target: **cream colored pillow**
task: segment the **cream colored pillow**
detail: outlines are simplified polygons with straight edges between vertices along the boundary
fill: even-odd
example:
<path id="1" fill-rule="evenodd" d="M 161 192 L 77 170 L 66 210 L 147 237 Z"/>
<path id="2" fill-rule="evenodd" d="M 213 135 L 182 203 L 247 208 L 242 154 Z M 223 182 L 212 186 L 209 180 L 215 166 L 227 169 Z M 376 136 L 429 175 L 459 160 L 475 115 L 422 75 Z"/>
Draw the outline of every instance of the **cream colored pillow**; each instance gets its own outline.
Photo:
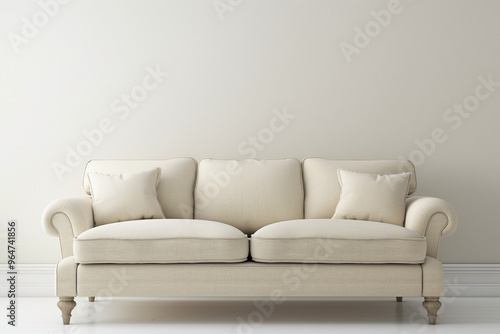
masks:
<path id="1" fill-rule="evenodd" d="M 388 223 L 396 225 L 403 226 L 405 215 L 406 206 L 405 201 L 408 194 L 411 173 L 407 173 L 383 175 L 356 172 L 339 169 L 338 174 L 339 179 L 342 189 L 340 200 L 332 219 L 347 219 L 364 220 Z"/>
<path id="2" fill-rule="evenodd" d="M 94 172 L 88 174 L 93 202 L 94 221 L 96 225 L 100 225 L 117 222 L 141 219 L 150 219 L 165 218 L 163 214 L 161 206 L 157 198 L 157 193 L 156 188 L 158 184 L 160 176 L 160 168 L 137 172 L 120 174 L 105 174 Z"/>

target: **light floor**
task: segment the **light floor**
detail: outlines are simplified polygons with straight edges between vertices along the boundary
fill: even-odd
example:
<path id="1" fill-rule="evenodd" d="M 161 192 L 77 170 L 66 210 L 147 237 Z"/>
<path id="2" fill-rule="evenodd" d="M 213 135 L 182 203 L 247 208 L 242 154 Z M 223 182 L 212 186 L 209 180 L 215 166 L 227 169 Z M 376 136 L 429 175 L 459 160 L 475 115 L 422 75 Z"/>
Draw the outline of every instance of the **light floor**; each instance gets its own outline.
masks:
<path id="1" fill-rule="evenodd" d="M 17 328 L 7 327 L 4 306 L 8 302 L 6 298 L 0 298 L 0 304 L 3 308 L 0 326 L 0 333 L 44 333 L 48 334 L 125 333 L 141 334 L 152 333 L 182 333 L 225 334 L 296 333 L 307 334 L 330 333 L 396 333 L 400 334 L 417 333 L 465 333 L 469 334 L 500 333 L 500 298 L 442 298 L 443 306 L 438 317 L 438 324 L 434 326 L 426 325 L 427 317 L 421 304 L 422 298 L 405 298 L 402 304 L 390 299 L 328 299 L 308 301 L 300 300 L 288 300 L 279 305 L 259 307 L 251 300 L 239 300 L 145 299 L 97 299 L 95 303 L 89 303 L 85 297 L 77 297 L 77 307 L 73 310 L 72 325 L 62 326 L 56 298 L 18 298 Z"/>

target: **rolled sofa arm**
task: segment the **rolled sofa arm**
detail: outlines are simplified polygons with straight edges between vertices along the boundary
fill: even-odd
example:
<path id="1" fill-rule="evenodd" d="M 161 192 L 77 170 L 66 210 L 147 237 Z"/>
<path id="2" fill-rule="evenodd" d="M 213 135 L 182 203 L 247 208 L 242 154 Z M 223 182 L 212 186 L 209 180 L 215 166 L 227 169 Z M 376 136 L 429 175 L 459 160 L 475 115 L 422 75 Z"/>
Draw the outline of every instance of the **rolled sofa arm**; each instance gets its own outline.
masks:
<path id="1" fill-rule="evenodd" d="M 91 197 L 72 197 L 70 198 L 64 198 L 56 200 L 50 203 L 45 210 L 42 216 L 42 225 L 46 233 L 50 235 L 59 237 L 61 250 L 62 258 L 73 256 L 73 238 L 95 226 L 94 222 Z"/>
<path id="2" fill-rule="evenodd" d="M 416 197 L 411 197 L 406 200 L 406 208 L 405 227 L 414 231 L 426 237 L 427 241 L 427 256 L 437 258 L 439 243 L 441 236 L 451 235 L 456 229 L 457 225 L 457 216 L 455 211 L 449 203 L 439 198 L 414 196 Z"/>

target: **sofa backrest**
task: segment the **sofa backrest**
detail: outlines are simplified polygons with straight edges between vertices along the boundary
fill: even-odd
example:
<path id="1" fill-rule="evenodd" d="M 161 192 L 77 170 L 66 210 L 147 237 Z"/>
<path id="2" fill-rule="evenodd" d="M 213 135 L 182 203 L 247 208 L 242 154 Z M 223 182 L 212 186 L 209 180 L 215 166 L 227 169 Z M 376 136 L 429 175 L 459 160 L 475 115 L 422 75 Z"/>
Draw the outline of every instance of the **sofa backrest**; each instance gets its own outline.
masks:
<path id="1" fill-rule="evenodd" d="M 408 160 L 338 160 L 319 158 L 307 158 L 301 163 L 295 159 L 267 160 L 246 159 L 240 160 L 228 160 L 206 159 L 200 161 L 197 173 L 197 161 L 191 158 L 177 158 L 158 160 L 91 160 L 86 164 L 83 182 L 83 187 L 86 193 L 90 195 L 90 187 L 87 176 L 89 172 L 96 172 L 112 174 L 132 172 L 158 167 L 162 170 L 158 187 L 158 198 L 166 218 L 191 218 L 219 221 L 235 226 L 245 233 L 249 234 L 266 225 L 285 220 L 307 218 L 332 218 L 340 197 L 341 189 L 337 174 L 338 168 L 361 172 L 384 174 L 407 172 L 412 173 L 410 181 L 409 195 L 416 191 L 416 177 L 414 165 Z"/>
<path id="2" fill-rule="evenodd" d="M 393 174 L 407 172 L 411 173 L 409 189 L 409 194 L 416 192 L 416 177 L 414 165 L 410 161 L 404 160 L 336 160 L 320 158 L 306 158 L 303 162 L 303 172 L 305 188 L 305 218 L 332 218 L 340 198 L 341 188 L 338 178 L 337 169 L 345 169 L 353 171 L 380 174 Z"/>
<path id="3" fill-rule="evenodd" d="M 197 183 L 195 189 L 195 218 L 218 221 L 232 225 L 249 235 L 262 227 L 269 224 L 280 221 L 303 218 L 304 192 L 303 188 L 301 164 L 297 159 L 265 160 L 246 159 L 240 160 L 225 160 L 205 159 L 199 162 Z"/>
<path id="4" fill-rule="evenodd" d="M 87 163 L 84 174 L 83 183 L 83 187 L 86 193 L 90 195 L 90 187 L 87 175 L 91 172 L 96 172 L 110 174 L 114 174 L 134 172 L 153 168 L 157 167 L 161 169 L 160 179 L 157 187 L 158 199 L 161 205 L 166 218 L 194 218 L 194 199 L 193 195 L 196 176 L 197 162 L 191 158 L 174 158 L 176 159 L 154 160 L 92 160 Z"/>

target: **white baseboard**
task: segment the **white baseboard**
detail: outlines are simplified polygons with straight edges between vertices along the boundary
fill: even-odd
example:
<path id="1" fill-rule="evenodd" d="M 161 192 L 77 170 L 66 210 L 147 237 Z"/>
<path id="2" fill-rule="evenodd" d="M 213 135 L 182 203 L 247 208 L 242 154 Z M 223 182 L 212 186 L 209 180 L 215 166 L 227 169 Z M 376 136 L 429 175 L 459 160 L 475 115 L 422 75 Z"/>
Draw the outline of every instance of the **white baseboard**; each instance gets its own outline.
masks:
<path id="1" fill-rule="evenodd" d="M 444 264 L 445 282 L 445 297 L 500 297 L 500 264 Z M 52 297 L 55 295 L 54 282 L 54 264 L 22 264 L 17 266 L 17 297 Z M 7 297 L 7 283 L 5 278 L 7 271 L 7 266 L 4 264 L 0 264 L 0 297 Z"/>
<path id="2" fill-rule="evenodd" d="M 445 279 L 445 296 L 450 297 L 462 296 L 463 297 L 500 297 L 500 264 L 443 264 Z"/>
<path id="3" fill-rule="evenodd" d="M 54 285 L 55 277 L 55 264 L 20 264 L 16 266 L 17 277 L 16 296 L 19 297 L 51 297 L 55 296 L 55 289 Z M 0 297 L 7 297 L 7 285 L 6 278 L 8 270 L 6 264 L 0 264 Z"/>

